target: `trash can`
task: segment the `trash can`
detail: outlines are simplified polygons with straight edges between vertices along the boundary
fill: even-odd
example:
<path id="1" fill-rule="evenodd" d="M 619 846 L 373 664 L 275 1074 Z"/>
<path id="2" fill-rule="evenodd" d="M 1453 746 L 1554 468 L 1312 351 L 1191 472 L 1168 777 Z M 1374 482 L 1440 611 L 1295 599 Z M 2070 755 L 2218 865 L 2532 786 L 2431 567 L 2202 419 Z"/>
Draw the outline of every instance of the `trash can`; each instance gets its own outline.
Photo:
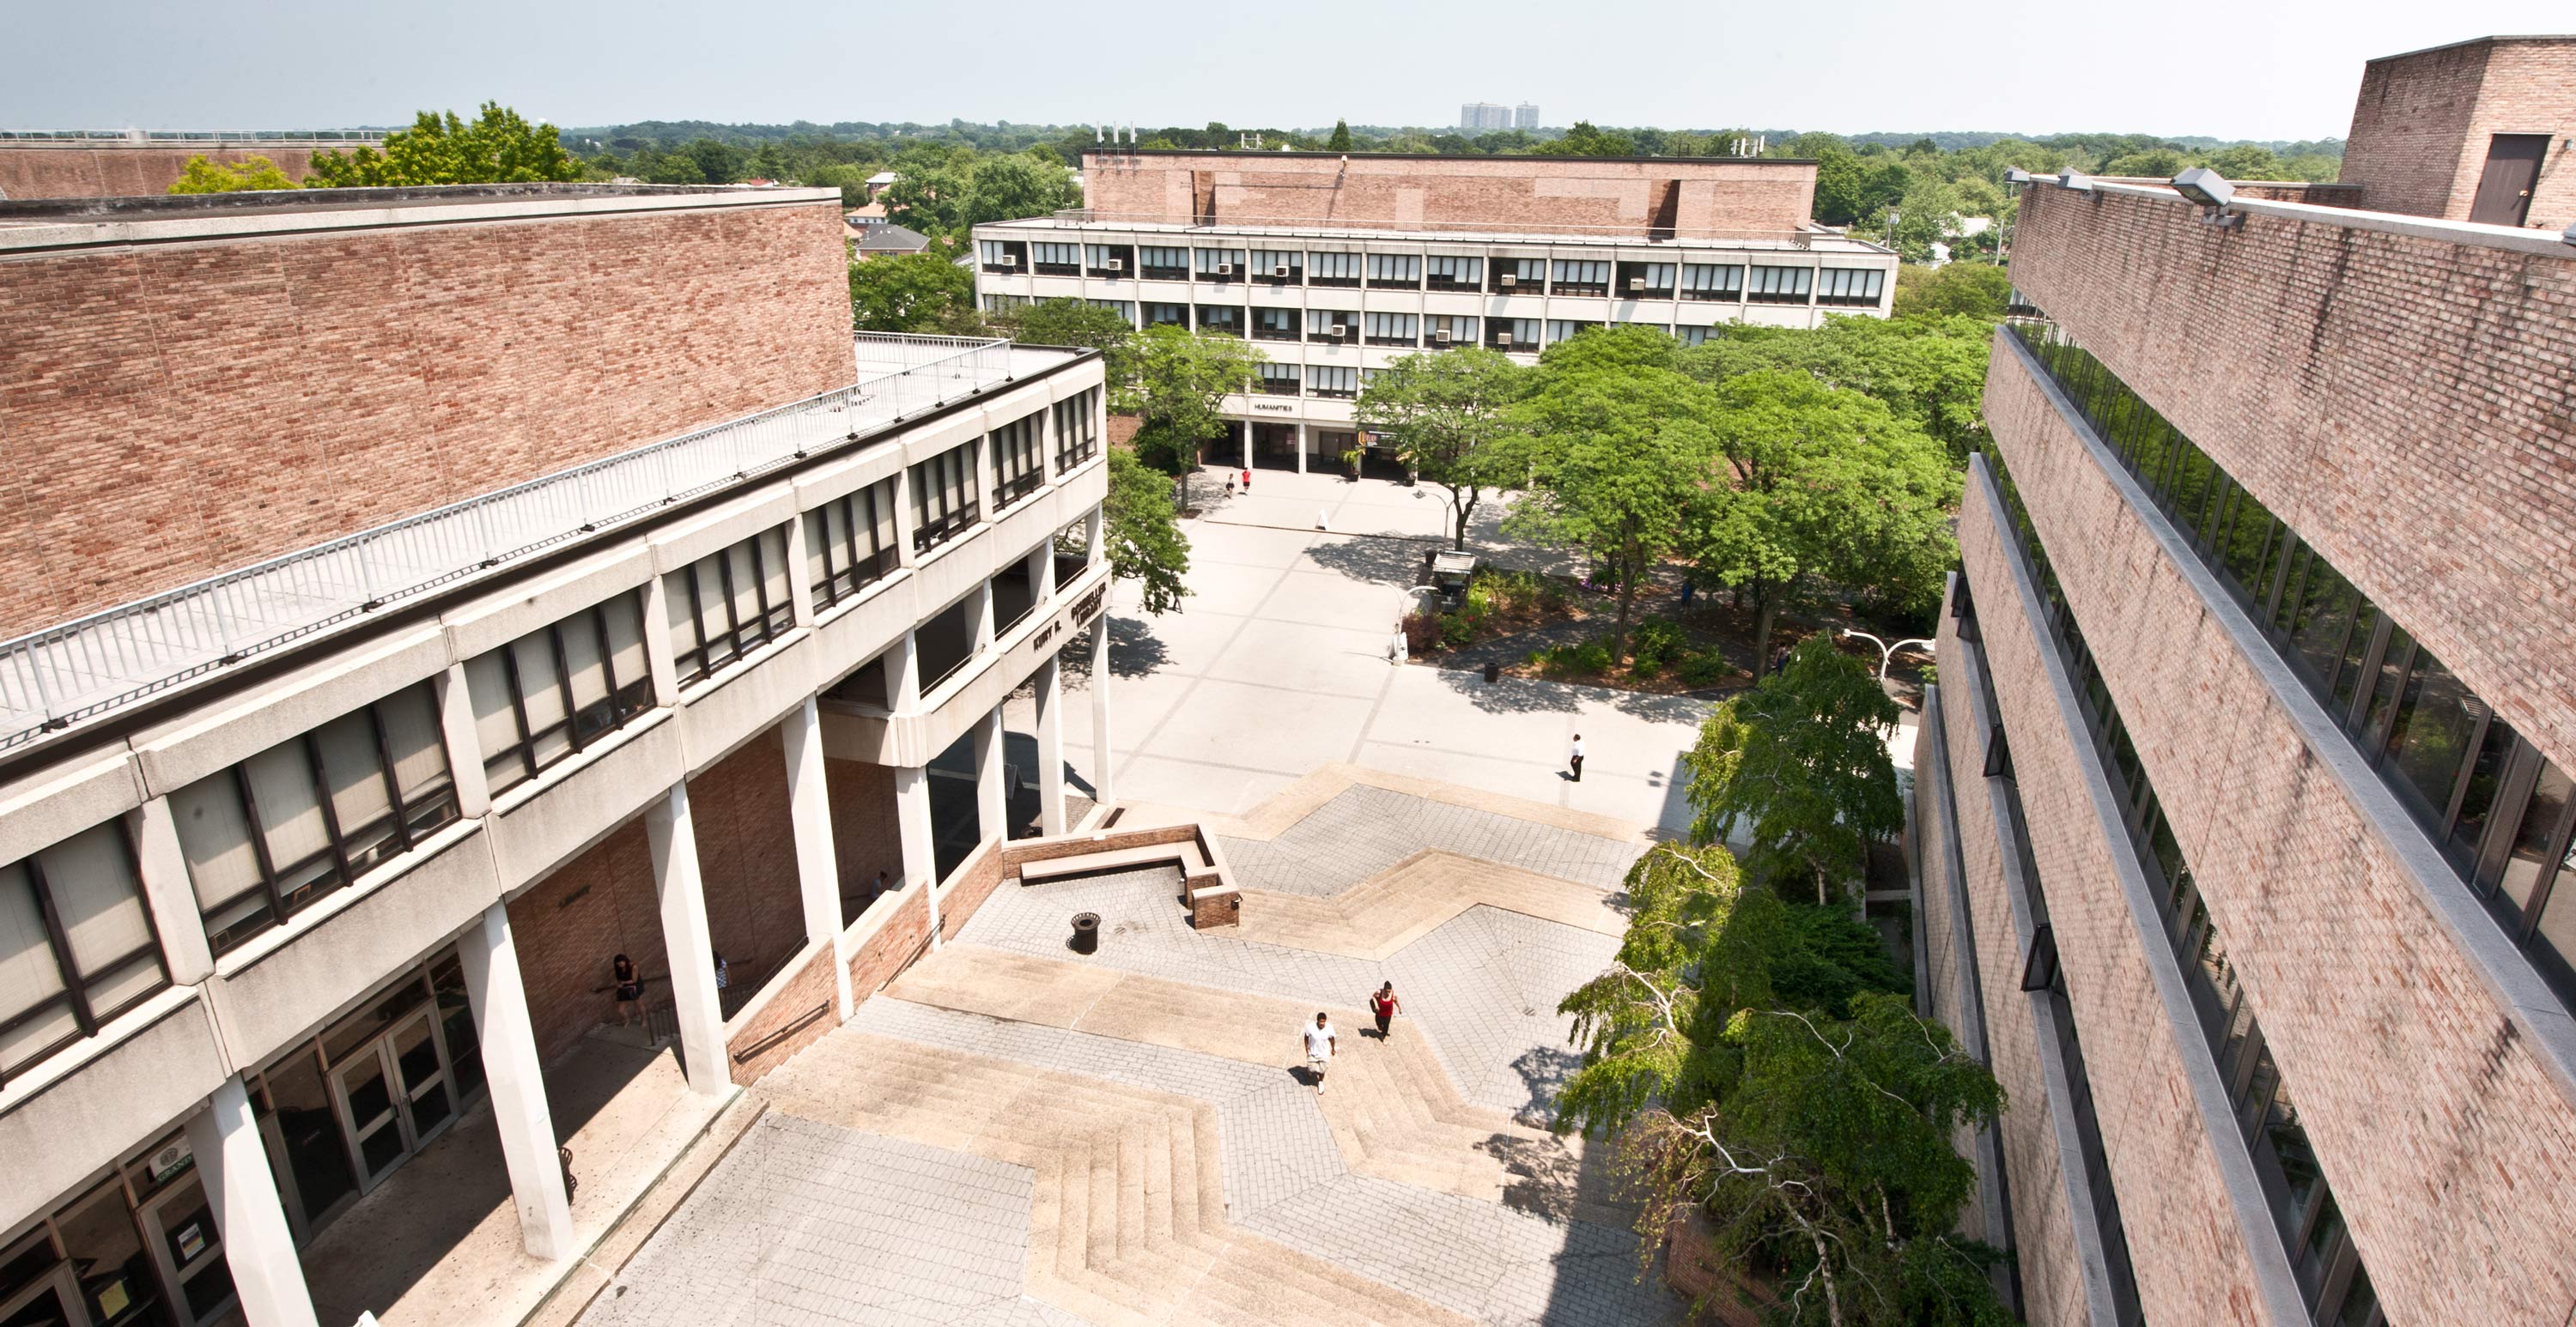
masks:
<path id="1" fill-rule="evenodd" d="M 1489 684 L 1498 683 L 1501 673 L 1501 664 L 1496 660 L 1495 662 L 1489 662 L 1484 666 L 1483 673 L 1485 682 Z"/>
<path id="2" fill-rule="evenodd" d="M 1098 940 L 1099 915 L 1087 912 L 1074 915 L 1072 922 L 1071 948 L 1077 953 L 1088 954 L 1096 952 Z"/>

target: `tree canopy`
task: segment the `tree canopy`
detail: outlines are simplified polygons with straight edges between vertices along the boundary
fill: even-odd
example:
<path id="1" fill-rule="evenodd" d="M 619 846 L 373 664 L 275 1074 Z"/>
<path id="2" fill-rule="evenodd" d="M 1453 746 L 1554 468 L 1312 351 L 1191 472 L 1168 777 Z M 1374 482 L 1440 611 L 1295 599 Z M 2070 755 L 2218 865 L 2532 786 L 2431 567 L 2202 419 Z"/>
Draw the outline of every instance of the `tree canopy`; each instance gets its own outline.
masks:
<path id="1" fill-rule="evenodd" d="M 1180 600 L 1191 593 L 1184 580 L 1189 568 L 1189 543 L 1178 524 L 1169 480 L 1151 470 L 1127 450 L 1112 447 L 1108 452 L 1109 486 L 1104 502 L 1106 556 L 1115 578 L 1138 581 L 1144 610 L 1153 616 L 1180 610 Z"/>
<path id="2" fill-rule="evenodd" d="M 1912 264 L 1900 267 L 1891 311 L 1895 318 L 1928 318 L 1967 317 L 1991 323 L 2001 320 L 2007 312 L 2011 295 L 2011 280 L 2002 268 L 1984 264 L 1952 263 L 1936 269 Z"/>
<path id="3" fill-rule="evenodd" d="M 1334 129 L 1324 145 L 1325 151 L 1349 152 L 1352 147 L 1352 136 L 1346 120 L 1337 120 Z"/>
<path id="4" fill-rule="evenodd" d="M 563 147 L 558 131 L 551 124 L 530 124 L 514 110 L 487 101 L 473 122 L 466 122 L 453 112 L 419 112 L 412 127 L 389 134 L 381 146 L 314 154 L 306 188 L 375 187 L 515 182 L 573 181 L 582 178 L 582 168 Z"/>
<path id="5" fill-rule="evenodd" d="M 266 156 L 252 155 L 234 163 L 216 163 L 203 155 L 195 155 L 187 162 L 179 179 L 171 184 L 166 192 L 172 195 L 294 189 L 300 187 Z"/>
<path id="6" fill-rule="evenodd" d="M 1110 406 L 1141 417 L 1130 445 L 1142 462 L 1168 475 L 1182 478 L 1193 470 L 1204 442 L 1224 435 L 1227 422 L 1220 411 L 1223 396 L 1248 390 L 1264 355 L 1236 338 L 1197 335 L 1175 326 L 1160 326 L 1143 331 L 1132 338 L 1131 377 L 1110 383 Z"/>
<path id="7" fill-rule="evenodd" d="M 1134 329 L 1122 312 L 1070 298 L 1046 299 L 996 312 L 986 319 L 995 333 L 1025 344 L 1099 349 L 1103 352 L 1105 378 L 1111 384 L 1125 384 L 1134 375 Z"/>
<path id="8" fill-rule="evenodd" d="M 1046 216 L 1058 210 L 1080 205 L 1081 192 L 1062 163 L 1023 154 L 985 160 L 974 169 L 963 199 L 963 221 L 966 227 L 997 221 Z"/>
<path id="9" fill-rule="evenodd" d="M 978 324 L 973 305 L 973 273 L 933 250 L 914 254 L 885 255 L 851 263 L 849 278 L 855 328 L 862 330 L 913 333 L 944 333 L 976 330 Z"/>
<path id="10" fill-rule="evenodd" d="M 1357 426 L 1391 441 L 1406 467 L 1448 492 L 1453 522 L 1453 548 L 1464 549 L 1467 527 L 1485 490 L 1517 483 L 1527 467 L 1521 451 L 1510 444 L 1516 436 L 1508 410 L 1524 391 L 1526 373 L 1500 352 L 1474 347 L 1446 351 L 1403 356 L 1369 376 L 1355 404 Z"/>
<path id="11" fill-rule="evenodd" d="M 1762 369 L 1790 369 L 1805 373 L 1826 386 L 1860 392 L 1879 401 L 1900 418 L 1942 444 L 1958 467 L 1985 439 L 1982 396 L 1993 332 L 1992 324 L 1963 317 L 1925 316 L 1893 320 L 1856 316 L 1830 316 L 1822 327 L 1806 330 L 1735 325 L 1683 355 L 1684 370 L 1714 385 Z M 1988 269 L 1955 265 L 1942 271 L 1994 272 Z"/>
<path id="12" fill-rule="evenodd" d="M 1903 828 L 1903 807 L 1885 742 L 1900 713 L 1866 663 L 1837 651 L 1821 632 L 1792 649 L 1785 667 L 1721 705 L 1704 725 L 1699 742 L 1683 759 L 1692 776 L 1685 795 L 1695 811 L 1690 833 L 1695 843 L 1722 843 L 1737 822 L 1749 826 L 1751 842 L 1745 860 L 1757 879 L 1780 889 L 1812 887 L 1821 905 L 1864 877 L 1867 847 Z"/>

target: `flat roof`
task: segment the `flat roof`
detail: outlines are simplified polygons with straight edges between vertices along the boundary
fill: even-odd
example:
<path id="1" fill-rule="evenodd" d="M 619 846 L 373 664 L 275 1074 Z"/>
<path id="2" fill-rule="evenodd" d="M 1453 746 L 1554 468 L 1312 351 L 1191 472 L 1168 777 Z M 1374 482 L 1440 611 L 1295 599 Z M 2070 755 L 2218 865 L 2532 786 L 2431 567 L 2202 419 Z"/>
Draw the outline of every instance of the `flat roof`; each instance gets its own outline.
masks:
<path id="1" fill-rule="evenodd" d="M 2523 34 L 2519 35 L 2491 35 L 2461 40 L 2368 59 L 2366 65 L 2483 44 L 2576 42 L 2576 34 Z"/>
<path id="2" fill-rule="evenodd" d="M 716 208 L 821 204 L 840 209 L 838 189 L 631 185 L 600 183 L 524 183 L 377 188 L 246 191 L 216 194 L 43 199 L 0 203 L 0 253 L 100 245 L 211 240 L 312 232 L 499 220 Z"/>
<path id="3" fill-rule="evenodd" d="M 1782 230 L 1735 236 L 1679 236 L 1669 239 L 1651 239 L 1640 231 L 1600 235 L 1532 232 L 1441 230 L 1351 227 L 1230 225 L 1221 221 L 1207 224 L 1138 220 L 1131 221 L 1045 217 L 983 223 L 973 228 L 976 233 L 1006 228 L 1061 229 L 1082 232 L 1109 230 L 1211 238 L 1228 235 L 1315 239 L 1398 241 L 1423 244 L 1566 245 L 1772 249 L 1796 252 L 1823 251 L 1894 256 L 1895 250 L 1830 229 Z"/>
<path id="4" fill-rule="evenodd" d="M 1085 157 L 1137 156 L 1162 157 L 1219 156 L 1251 160 L 1264 158 L 1421 160 L 1472 162 L 1517 162 L 1654 164 L 1658 163 L 1814 166 L 1819 159 L 1770 157 L 1612 156 L 1577 154 L 1496 154 L 1234 149 L 1211 149 L 1110 147 L 1106 144 L 1080 150 Z"/>

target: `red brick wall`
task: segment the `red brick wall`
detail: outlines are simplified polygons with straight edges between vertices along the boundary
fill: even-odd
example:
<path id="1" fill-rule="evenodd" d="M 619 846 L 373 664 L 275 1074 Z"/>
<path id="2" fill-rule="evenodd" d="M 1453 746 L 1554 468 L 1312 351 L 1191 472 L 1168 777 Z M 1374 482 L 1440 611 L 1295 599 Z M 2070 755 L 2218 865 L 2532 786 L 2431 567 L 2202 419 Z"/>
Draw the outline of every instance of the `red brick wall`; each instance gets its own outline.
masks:
<path id="1" fill-rule="evenodd" d="M 293 147 L 191 148 L 102 146 L 92 148 L 0 146 L 0 196 L 12 201 L 47 198 L 83 198 L 162 195 L 181 177 L 189 160 L 199 155 L 230 165 L 254 156 L 265 157 L 299 184 L 309 172 L 314 149 Z"/>
<path id="2" fill-rule="evenodd" d="M 1812 164 L 1495 158 L 1349 157 L 1198 153 L 1138 156 L 1084 155 L 1085 203 L 1105 220 L 1189 222 L 1213 206 L 1215 221 L 1236 226 L 1280 223 L 1501 229 L 1540 233 L 1645 235 L 1668 191 L 1674 196 L 1673 225 L 1680 235 L 1797 229 L 1810 220 L 1816 168 Z"/>
<path id="3" fill-rule="evenodd" d="M 863 1001 L 895 978 L 922 948 L 928 936 L 928 908 L 924 894 L 917 889 L 898 904 L 880 905 L 897 908 L 884 924 L 850 955 L 850 966 L 854 999 Z"/>
<path id="4" fill-rule="evenodd" d="M 2576 220 L 2576 161 L 2563 145 L 2576 130 L 2576 38 L 2487 39 L 2369 62 L 2366 67 L 2344 155 L 2341 181 L 2363 185 L 2365 207 L 2376 210 L 2467 220 L 2493 136 L 2500 133 L 2553 134 L 2526 224 L 2554 231 Z"/>
<path id="5" fill-rule="evenodd" d="M 837 1025 L 831 1007 L 836 995 L 831 945 L 817 944 L 788 984 L 776 991 L 767 1006 L 727 1038 L 728 1071 L 734 1083 L 747 1086 Z"/>
<path id="6" fill-rule="evenodd" d="M 773 727 L 689 781 L 690 805 L 713 950 L 727 959 L 733 984 L 760 984 L 805 943 L 803 910 L 783 755 L 777 730 Z"/>
<path id="7" fill-rule="evenodd" d="M 2255 215 L 2238 230 L 2204 226 L 2182 201 L 2035 187 L 2023 196 L 2010 274 L 2021 289 L 2354 581 L 2562 767 L 2576 767 L 2576 658 L 2566 624 L 2576 620 L 2576 432 L 2567 403 L 2576 397 L 2576 248 L 2562 258 Z"/>
<path id="8" fill-rule="evenodd" d="M 2248 995 L 2393 1322 L 2516 1323 L 2563 1320 L 2576 1296 L 2567 1232 L 2576 1229 L 2576 1112 L 2516 1033 L 2390 851 L 2310 752 L 2256 675 L 2011 354 L 1997 351 L 1986 391 L 1987 416 Z M 2188 1107 L 2163 1055 L 2143 1054 L 2137 1043 L 2165 1035 L 2161 1010 L 2118 991 L 2143 986 L 2097 857 L 2087 804 L 2067 762 L 2026 624 L 2008 608 L 1997 539 L 1973 485 L 1960 536 L 2057 930 L 2143 1284 L 2164 1286 L 2176 1265 L 2157 1260 L 2171 1237 L 2136 1211 L 2210 1194 L 2208 1172 L 2152 1141 Z M 2212 1321 L 2178 1309 L 2162 1287 L 2147 1297 L 2153 1321 Z"/>
<path id="9" fill-rule="evenodd" d="M 846 384 L 853 377 L 840 223 L 829 204 L 561 218 L 61 252 L 0 263 L 0 562 L 0 635 L 12 635 L 708 423 Z"/>
<path id="10" fill-rule="evenodd" d="M 845 901 L 866 898 L 881 871 L 892 885 L 902 882 L 901 846 L 893 768 L 864 762 L 827 759 L 825 766 L 840 892 Z M 856 919 L 853 913 L 844 922 Z"/>

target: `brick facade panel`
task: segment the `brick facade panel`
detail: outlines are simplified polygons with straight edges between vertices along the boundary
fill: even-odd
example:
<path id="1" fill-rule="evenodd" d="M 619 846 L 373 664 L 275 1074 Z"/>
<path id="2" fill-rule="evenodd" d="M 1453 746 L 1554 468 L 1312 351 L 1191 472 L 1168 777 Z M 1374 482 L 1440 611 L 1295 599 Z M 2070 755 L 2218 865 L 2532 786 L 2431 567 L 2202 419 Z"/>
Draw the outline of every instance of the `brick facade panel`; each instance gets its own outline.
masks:
<path id="1" fill-rule="evenodd" d="M 2576 1299 L 2576 1264 L 2567 1257 L 2566 1231 L 2576 1228 L 2576 1113 L 2430 912 L 2420 891 L 2296 729 L 2014 356 L 1998 351 L 1987 383 L 1986 414 L 2192 869 L 2393 1322 L 2518 1322 L 2560 1319 Z M 2036 810 L 2077 786 L 2055 771 L 2042 778 L 2016 725 L 2013 752 Z M 1995 555 L 1982 515 L 1963 512 L 1962 546 L 1972 579 Z M 2091 973 L 2092 962 L 2067 948 L 2070 984 Z M 1999 671 L 2002 683 L 2027 692 L 2026 670 Z M 2089 1051 L 2099 1020 L 2078 1000 Z M 2066 906 L 2051 894 L 2061 936 L 2067 934 Z M 1989 599 L 1987 639 L 2003 636 Z"/>
<path id="2" fill-rule="evenodd" d="M 814 946 L 799 969 L 760 1012 L 727 1037 L 727 1068 L 734 1083 L 748 1086 L 837 1025 L 831 1010 L 837 990 L 833 973 L 834 953 L 828 943 Z"/>
<path id="3" fill-rule="evenodd" d="M 827 204 L 510 221 L 44 254 L 0 264 L 0 555 L 16 572 L 0 590 L 0 635 L 13 635 L 657 439 L 849 383 L 853 375 L 839 218 Z"/>
<path id="4" fill-rule="evenodd" d="M 201 155 L 217 163 L 234 164 L 255 156 L 266 158 L 299 184 L 308 176 L 315 149 L 296 147 L 60 147 L 0 146 L 0 197 L 13 201 L 54 198 L 87 198 L 164 195 L 181 178 L 190 159 Z"/>
<path id="5" fill-rule="evenodd" d="M 2039 187 L 2024 194 L 2011 269 L 2016 285 L 2321 552 L 2561 767 L 2576 767 L 2576 652 L 2566 649 L 2566 623 L 2576 618 L 2576 523 L 2576 418 L 2576 250 L 2563 259 L 2255 215 L 2239 230 L 2202 226 L 2182 202 Z"/>
<path id="6" fill-rule="evenodd" d="M 2576 157 L 2563 145 L 2576 130 L 2576 38 L 2494 38 L 2376 60 L 2367 64 L 2343 159 L 2342 180 L 2362 185 L 2366 208 L 2459 220 L 2469 219 L 2495 134 L 2539 134 L 2551 137 L 2524 224 L 2553 231 L 2576 221 Z"/>

